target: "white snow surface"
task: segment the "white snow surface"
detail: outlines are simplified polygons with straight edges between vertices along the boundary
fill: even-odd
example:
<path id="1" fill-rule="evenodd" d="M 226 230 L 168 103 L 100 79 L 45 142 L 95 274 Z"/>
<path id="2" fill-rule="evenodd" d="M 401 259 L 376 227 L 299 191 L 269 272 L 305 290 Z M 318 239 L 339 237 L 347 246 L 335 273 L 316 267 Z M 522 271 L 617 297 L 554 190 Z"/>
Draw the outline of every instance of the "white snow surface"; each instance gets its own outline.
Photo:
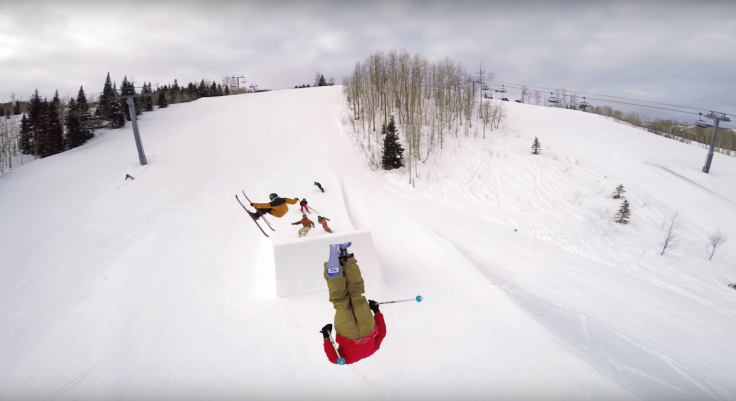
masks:
<path id="1" fill-rule="evenodd" d="M 352 134 L 340 86 L 202 99 L 144 115 L 139 124 L 150 165 L 139 167 L 130 127 L 118 130 L 80 148 L 34 162 L 0 178 L 0 399 L 343 400 L 477 400 L 736 400 L 736 291 L 726 285 L 736 281 L 736 237 L 707 261 L 706 233 L 718 227 L 731 232 L 736 225 L 736 158 L 715 154 L 711 174 L 700 173 L 705 151 L 581 112 L 510 103 L 506 123 L 483 139 L 448 139 L 444 150 L 420 164 L 415 187 L 408 184 L 408 171 L 372 171 L 364 160 L 358 133 Z M 232 197 L 244 189 L 254 202 L 265 202 L 269 193 L 302 198 L 328 218 L 336 236 L 358 229 L 370 232 L 383 280 L 365 295 L 379 301 L 423 297 L 425 301 L 383 305 L 388 334 L 377 354 L 350 366 L 332 365 L 324 354 L 320 328 L 335 316 L 325 291 L 279 298 L 277 294 L 273 241 L 297 234 L 298 206 L 281 219 L 270 218 L 278 236 L 267 240 Z M 679 206 L 684 218 L 679 247 L 659 256 L 663 221 Z M 609 195 L 622 182 L 634 216 L 627 226 L 612 222 L 620 202 Z M 305 240 L 321 245 L 326 234 L 318 224 Z M 536 135 L 542 144 L 542 154 L 532 155 L 529 148 Z M 312 185 L 321 181 L 325 194 Z"/>

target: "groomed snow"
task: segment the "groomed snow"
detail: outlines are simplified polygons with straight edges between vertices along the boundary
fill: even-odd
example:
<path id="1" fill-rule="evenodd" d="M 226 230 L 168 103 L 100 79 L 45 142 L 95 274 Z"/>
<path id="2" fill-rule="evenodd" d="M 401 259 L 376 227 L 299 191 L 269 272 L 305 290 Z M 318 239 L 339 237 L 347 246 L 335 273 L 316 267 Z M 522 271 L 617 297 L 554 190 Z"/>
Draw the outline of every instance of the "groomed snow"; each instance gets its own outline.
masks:
<path id="1" fill-rule="evenodd" d="M 509 120 L 485 139 L 448 140 L 445 151 L 421 164 L 416 187 L 409 187 L 407 173 L 370 171 L 344 117 L 348 114 L 339 86 L 204 99 L 144 115 L 139 124 L 150 165 L 139 167 L 130 128 L 113 131 L 83 147 L 34 162 L 0 178 L 0 399 L 350 399 L 727 400 L 736 398 L 736 292 L 725 285 L 734 281 L 734 238 L 708 262 L 704 234 L 718 226 L 728 231 L 736 225 L 736 159 L 716 153 L 711 175 L 699 173 L 705 151 L 585 113 L 508 103 Z M 233 198 L 243 188 L 255 203 L 265 201 L 269 192 L 308 198 L 309 204 L 331 219 L 332 230 L 367 230 L 371 235 L 385 284 L 365 294 L 378 301 L 424 296 L 424 302 L 383 305 L 388 334 L 379 352 L 351 366 L 332 366 L 324 355 L 319 328 L 332 321 L 333 310 L 325 292 L 278 298 L 272 242 L 261 234 Z M 678 206 L 685 217 L 680 247 L 660 257 L 661 222 Z M 623 182 L 633 211 L 632 223 L 624 226 L 611 222 L 619 203 L 608 194 Z M 298 206 L 283 218 L 270 220 L 280 235 L 297 235 Z M 542 141 L 542 155 L 533 156 L 528 150 L 535 135 Z M 325 234 L 319 225 L 306 237 L 318 243 Z M 322 196 L 313 181 L 342 196 Z"/>

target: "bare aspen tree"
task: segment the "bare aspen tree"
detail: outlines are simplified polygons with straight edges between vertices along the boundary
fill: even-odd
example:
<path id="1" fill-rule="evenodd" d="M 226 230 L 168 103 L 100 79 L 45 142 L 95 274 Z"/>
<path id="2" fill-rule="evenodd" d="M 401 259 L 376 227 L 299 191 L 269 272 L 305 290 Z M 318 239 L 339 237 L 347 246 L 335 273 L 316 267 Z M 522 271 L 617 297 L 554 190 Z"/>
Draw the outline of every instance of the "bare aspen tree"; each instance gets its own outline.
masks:
<path id="1" fill-rule="evenodd" d="M 679 244 L 679 240 L 678 231 L 681 226 L 681 213 L 680 209 L 676 209 L 670 217 L 669 221 L 664 222 L 663 225 L 666 224 L 667 228 L 664 239 L 658 244 L 663 247 L 660 255 L 663 255 L 667 249 L 675 249 Z"/>
<path id="2" fill-rule="evenodd" d="M 713 247 L 709 252 L 709 260 L 711 260 L 714 255 L 717 248 L 728 240 L 728 233 L 722 233 L 718 227 L 715 231 L 709 233 L 708 242 L 708 246 Z"/>

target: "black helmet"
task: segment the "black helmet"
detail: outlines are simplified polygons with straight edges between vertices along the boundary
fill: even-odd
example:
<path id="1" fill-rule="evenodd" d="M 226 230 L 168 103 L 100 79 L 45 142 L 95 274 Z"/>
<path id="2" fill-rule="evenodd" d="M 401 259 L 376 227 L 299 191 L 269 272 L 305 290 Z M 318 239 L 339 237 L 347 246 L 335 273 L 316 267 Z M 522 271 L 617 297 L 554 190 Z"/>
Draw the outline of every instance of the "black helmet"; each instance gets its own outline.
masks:
<path id="1" fill-rule="evenodd" d="M 275 193 L 271 193 L 269 196 L 270 200 L 273 200 L 279 196 Z"/>

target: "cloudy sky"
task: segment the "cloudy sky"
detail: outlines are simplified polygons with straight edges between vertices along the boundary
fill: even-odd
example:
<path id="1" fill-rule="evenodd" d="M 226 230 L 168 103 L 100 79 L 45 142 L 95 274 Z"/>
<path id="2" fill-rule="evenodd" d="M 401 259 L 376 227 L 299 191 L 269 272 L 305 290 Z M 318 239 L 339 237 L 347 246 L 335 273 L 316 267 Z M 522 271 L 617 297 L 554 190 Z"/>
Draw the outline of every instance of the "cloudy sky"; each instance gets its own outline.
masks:
<path id="1" fill-rule="evenodd" d="M 480 60 L 489 66 L 498 81 L 633 98 L 736 113 L 736 1 L 529 1 L 294 1 L 246 2 L 224 1 L 70 1 L 0 0 L 0 100 L 8 100 L 13 93 L 26 99 L 37 87 L 43 96 L 52 96 L 56 88 L 62 95 L 75 94 L 81 84 L 88 93 L 101 91 L 107 71 L 117 83 L 125 76 L 136 80 L 157 83 L 198 81 L 203 78 L 220 81 L 226 75 L 241 74 L 261 88 L 280 89 L 311 82 L 316 70 L 340 83 L 356 63 L 376 51 L 401 47 L 435 61 L 448 57 L 472 69 Z M 638 113 L 689 120 L 694 116 L 637 107 Z M 629 106 L 610 104 L 615 108 L 630 110 Z"/>

